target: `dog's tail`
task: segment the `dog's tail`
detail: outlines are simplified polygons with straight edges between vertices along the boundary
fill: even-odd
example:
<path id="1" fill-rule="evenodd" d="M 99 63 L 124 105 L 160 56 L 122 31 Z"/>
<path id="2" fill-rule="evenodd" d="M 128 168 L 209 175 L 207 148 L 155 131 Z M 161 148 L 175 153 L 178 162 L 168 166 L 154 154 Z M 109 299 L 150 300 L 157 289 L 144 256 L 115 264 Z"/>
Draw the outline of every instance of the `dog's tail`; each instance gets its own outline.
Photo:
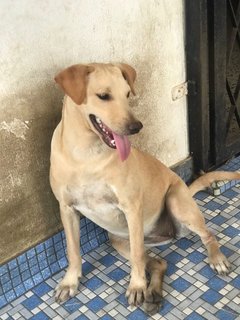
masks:
<path id="1" fill-rule="evenodd" d="M 215 172 L 210 172 L 202 175 L 193 182 L 189 187 L 190 192 L 193 197 L 198 191 L 199 191 L 203 190 L 207 188 L 210 188 L 212 183 L 217 181 L 226 180 L 240 180 L 240 172 L 236 171 L 237 172 L 217 171 L 213 171 Z"/>

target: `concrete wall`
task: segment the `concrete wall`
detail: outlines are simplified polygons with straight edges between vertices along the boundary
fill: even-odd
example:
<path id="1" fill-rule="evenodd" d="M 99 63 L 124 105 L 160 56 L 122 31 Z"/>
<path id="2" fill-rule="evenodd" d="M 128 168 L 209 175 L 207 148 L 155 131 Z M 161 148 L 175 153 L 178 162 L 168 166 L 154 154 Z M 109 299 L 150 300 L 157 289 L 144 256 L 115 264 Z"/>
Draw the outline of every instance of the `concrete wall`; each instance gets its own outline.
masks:
<path id="1" fill-rule="evenodd" d="M 62 94 L 53 81 L 54 74 L 63 68 L 78 62 L 118 61 L 132 64 L 138 72 L 136 87 L 138 95 L 132 102 L 135 112 L 144 124 L 144 129 L 138 137 L 134 138 L 135 144 L 155 155 L 167 165 L 172 165 L 188 156 L 187 126 L 186 117 L 186 98 L 173 102 L 171 98 L 172 87 L 185 81 L 184 36 L 184 25 L 183 0 L 148 0 L 57 0 L 23 0 L 19 1 L 9 0 L 1 0 L 0 5 L 0 121 L 0 143 L 1 147 L 0 168 L 1 185 L 0 190 L 0 259 L 4 261 L 56 231 L 61 227 L 58 214 L 58 207 L 50 190 L 48 180 L 49 156 L 51 134 L 59 119 Z"/>

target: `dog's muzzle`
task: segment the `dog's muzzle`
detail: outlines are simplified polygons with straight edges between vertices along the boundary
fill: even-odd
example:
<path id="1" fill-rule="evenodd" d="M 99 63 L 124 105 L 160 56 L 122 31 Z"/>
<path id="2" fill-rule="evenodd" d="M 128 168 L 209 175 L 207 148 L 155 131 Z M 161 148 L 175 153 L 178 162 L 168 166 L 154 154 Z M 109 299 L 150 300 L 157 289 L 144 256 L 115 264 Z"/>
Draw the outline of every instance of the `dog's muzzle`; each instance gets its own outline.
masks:
<path id="1" fill-rule="evenodd" d="M 104 123 L 103 123 L 101 119 L 90 113 L 89 117 L 94 127 L 100 134 L 102 139 L 110 148 L 117 149 L 118 152 L 121 160 L 123 161 L 127 159 L 130 153 L 131 145 L 129 140 L 127 136 L 132 135 L 137 133 L 141 130 L 143 126 L 141 122 L 139 121 L 133 121 L 128 123 L 125 127 L 125 131 L 126 133 L 122 135 L 117 133 L 112 130 Z"/>

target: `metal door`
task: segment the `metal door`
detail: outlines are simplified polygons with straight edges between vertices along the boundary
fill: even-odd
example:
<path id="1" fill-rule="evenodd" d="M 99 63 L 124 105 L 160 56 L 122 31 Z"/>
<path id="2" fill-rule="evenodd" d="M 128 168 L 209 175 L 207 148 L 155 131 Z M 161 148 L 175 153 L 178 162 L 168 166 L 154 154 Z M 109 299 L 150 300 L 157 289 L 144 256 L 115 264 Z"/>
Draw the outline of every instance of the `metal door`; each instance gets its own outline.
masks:
<path id="1" fill-rule="evenodd" d="M 186 0 L 186 30 L 187 52 L 187 71 L 189 83 L 189 130 L 190 150 L 192 153 L 196 170 L 202 169 L 207 170 L 213 167 L 216 167 L 240 152 L 240 38 L 240 0 L 202 0 L 198 1 Z"/>

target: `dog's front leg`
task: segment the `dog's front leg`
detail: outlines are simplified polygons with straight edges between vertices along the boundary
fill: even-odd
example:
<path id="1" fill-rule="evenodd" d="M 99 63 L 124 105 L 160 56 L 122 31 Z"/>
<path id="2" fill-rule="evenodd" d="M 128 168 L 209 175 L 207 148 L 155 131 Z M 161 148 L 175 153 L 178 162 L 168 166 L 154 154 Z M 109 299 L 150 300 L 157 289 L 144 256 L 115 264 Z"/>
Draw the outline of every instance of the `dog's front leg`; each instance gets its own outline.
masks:
<path id="1" fill-rule="evenodd" d="M 58 285 L 55 290 L 55 298 L 57 302 L 62 302 L 75 295 L 77 291 L 79 280 L 81 276 L 82 270 L 82 263 L 80 253 L 80 219 L 77 213 L 70 207 L 64 204 L 60 204 L 60 209 L 61 217 L 66 237 L 67 249 L 67 253 L 69 262 L 69 266 L 65 275 L 62 281 Z"/>
<path id="2" fill-rule="evenodd" d="M 147 286 L 145 269 L 146 267 L 144 243 L 143 218 L 142 209 L 138 207 L 138 208 L 130 208 L 126 216 L 128 224 L 130 245 L 130 253 L 131 273 L 131 277 L 129 286 L 126 293 L 126 296 L 130 305 L 140 306 L 143 303 L 146 295 L 146 288 Z"/>

